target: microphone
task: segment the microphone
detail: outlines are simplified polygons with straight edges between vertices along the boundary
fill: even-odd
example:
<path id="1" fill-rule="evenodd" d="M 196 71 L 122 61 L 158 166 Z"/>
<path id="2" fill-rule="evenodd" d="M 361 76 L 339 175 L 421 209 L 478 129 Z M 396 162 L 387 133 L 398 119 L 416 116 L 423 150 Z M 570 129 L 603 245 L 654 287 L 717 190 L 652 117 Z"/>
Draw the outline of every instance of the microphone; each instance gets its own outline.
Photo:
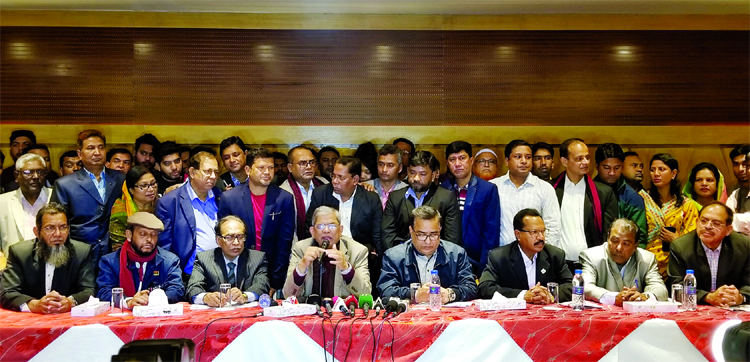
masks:
<path id="1" fill-rule="evenodd" d="M 321 248 L 325 250 L 326 249 L 327 249 L 329 245 L 329 241 L 328 240 L 324 240 L 321 245 Z M 323 256 L 327 254 L 324 253 L 321 253 L 321 255 L 319 255 L 318 260 L 319 263 L 322 263 Z"/>
<path id="2" fill-rule="evenodd" d="M 387 318 L 389 314 L 393 313 L 394 318 L 395 317 L 397 309 L 398 309 L 398 301 L 394 299 L 391 299 L 386 305 L 386 311 L 383 318 Z"/>
<path id="3" fill-rule="evenodd" d="M 350 314 L 353 318 L 356 314 L 356 309 L 358 308 L 359 304 L 357 299 L 354 295 L 350 295 L 345 299 L 345 303 L 349 311 L 350 311 Z"/>
<path id="4" fill-rule="evenodd" d="M 330 318 L 331 316 L 332 318 L 333 304 L 332 299 L 330 298 L 323 298 L 323 305 L 326 309 L 326 311 Z"/>
<path id="5" fill-rule="evenodd" d="M 321 317 L 325 317 L 320 307 L 322 300 L 319 295 L 315 294 L 311 294 L 306 300 L 307 304 L 311 304 L 316 306 L 316 311 L 317 315 Z"/>
<path id="6" fill-rule="evenodd" d="M 378 317 L 382 309 L 383 310 L 384 308 L 381 298 L 379 298 L 381 297 L 377 298 L 373 305 L 373 307 L 375 311 L 375 317 Z"/>
<path id="7" fill-rule="evenodd" d="M 359 298 L 359 306 L 363 309 L 365 318 L 366 317 L 368 317 L 369 311 L 373 304 L 372 295 L 368 294 L 361 294 Z"/>
<path id="8" fill-rule="evenodd" d="M 394 313 L 393 317 L 395 318 L 397 315 L 402 313 L 406 311 L 407 307 L 407 305 L 405 301 L 399 300 L 397 309 Z"/>
<path id="9" fill-rule="evenodd" d="M 343 298 L 340 298 L 336 296 L 334 296 L 333 301 L 334 301 L 333 310 L 339 311 L 340 312 L 347 316 L 349 316 L 350 315 Z"/>

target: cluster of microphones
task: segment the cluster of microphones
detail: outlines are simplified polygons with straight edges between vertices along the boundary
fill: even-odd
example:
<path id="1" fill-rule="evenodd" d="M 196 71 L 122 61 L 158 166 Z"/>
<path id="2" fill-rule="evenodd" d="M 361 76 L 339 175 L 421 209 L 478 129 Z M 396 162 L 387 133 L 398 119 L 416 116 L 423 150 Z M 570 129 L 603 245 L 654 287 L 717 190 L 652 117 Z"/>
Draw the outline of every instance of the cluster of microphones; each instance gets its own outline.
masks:
<path id="1" fill-rule="evenodd" d="M 362 316 L 369 317 L 370 310 L 376 311 L 374 317 L 378 317 L 384 311 L 383 318 L 395 318 L 397 315 L 406 311 L 408 307 L 408 303 L 397 298 L 392 298 L 384 305 L 380 297 L 373 301 L 372 295 L 368 294 L 364 294 L 360 295 L 359 299 L 352 295 L 344 299 L 337 296 L 330 298 L 322 298 L 316 294 L 311 294 L 307 299 L 307 304 L 311 304 L 316 306 L 316 313 L 321 317 L 326 318 L 326 313 L 330 319 L 333 315 L 334 311 L 340 312 L 348 317 L 356 317 L 357 309 L 362 309 Z"/>

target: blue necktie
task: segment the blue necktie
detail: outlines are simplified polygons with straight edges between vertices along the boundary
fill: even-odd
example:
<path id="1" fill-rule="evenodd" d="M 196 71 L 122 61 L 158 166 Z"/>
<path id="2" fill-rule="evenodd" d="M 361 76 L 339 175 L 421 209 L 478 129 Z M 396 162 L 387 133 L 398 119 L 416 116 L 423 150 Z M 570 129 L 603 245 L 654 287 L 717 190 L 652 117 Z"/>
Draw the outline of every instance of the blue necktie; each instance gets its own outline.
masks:
<path id="1" fill-rule="evenodd" d="M 234 262 L 230 262 L 226 265 L 230 268 L 230 270 L 228 278 L 228 283 L 234 286 L 235 284 L 235 268 L 236 264 Z"/>

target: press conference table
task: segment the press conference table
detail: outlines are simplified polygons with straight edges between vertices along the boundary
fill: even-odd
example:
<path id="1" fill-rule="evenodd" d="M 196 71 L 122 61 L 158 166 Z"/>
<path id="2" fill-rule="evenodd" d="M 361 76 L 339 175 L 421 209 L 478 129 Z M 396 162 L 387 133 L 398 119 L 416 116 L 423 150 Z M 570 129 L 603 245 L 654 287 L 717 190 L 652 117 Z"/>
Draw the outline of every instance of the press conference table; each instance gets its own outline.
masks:
<path id="1" fill-rule="evenodd" d="M 481 360 L 485 358 L 512 357 L 536 361 L 578 361 L 627 360 L 628 353 L 639 353 L 644 348 L 673 357 L 691 360 L 714 360 L 710 342 L 714 331 L 728 320 L 750 321 L 750 313 L 700 306 L 698 311 L 673 314 L 631 314 L 618 307 L 577 312 L 567 309 L 555 311 L 531 305 L 525 310 L 490 312 L 481 312 L 474 306 L 463 309 L 445 308 L 440 312 L 411 310 L 393 319 L 380 330 L 382 318 L 374 319 L 372 328 L 368 320 L 353 321 L 351 344 L 349 337 L 350 320 L 345 319 L 338 325 L 335 356 L 338 361 L 371 360 L 373 344 L 373 328 L 380 337 L 375 360 L 390 360 L 392 352 L 395 361 L 413 361 L 419 359 L 457 360 L 453 356 L 459 356 L 460 360 Z M 219 360 L 242 353 L 258 356 L 269 352 L 272 360 L 295 360 L 295 353 L 304 353 L 305 360 L 323 360 L 324 354 L 320 346 L 325 345 L 328 352 L 332 351 L 333 328 L 327 321 L 322 328 L 319 316 L 306 316 L 278 319 L 267 317 L 252 317 L 260 308 L 243 308 L 232 311 L 192 310 L 185 304 L 184 316 L 140 318 L 102 315 L 94 317 L 46 316 L 0 310 L 0 361 L 46 360 L 49 356 L 58 356 L 60 361 L 83 359 L 88 348 L 82 340 L 92 344 L 105 355 L 115 353 L 124 342 L 147 339 L 186 338 L 195 341 L 197 358 L 202 361 Z M 334 313 L 333 326 L 344 317 L 339 313 Z M 108 357 L 86 357 L 87 362 Z"/>

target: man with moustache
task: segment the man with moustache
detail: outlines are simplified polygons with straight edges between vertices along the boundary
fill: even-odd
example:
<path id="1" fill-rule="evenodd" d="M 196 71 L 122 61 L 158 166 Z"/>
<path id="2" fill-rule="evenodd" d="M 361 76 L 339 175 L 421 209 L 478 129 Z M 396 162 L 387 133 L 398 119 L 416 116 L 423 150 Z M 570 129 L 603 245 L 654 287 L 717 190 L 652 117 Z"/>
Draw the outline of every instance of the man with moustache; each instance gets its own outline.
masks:
<path id="1" fill-rule="evenodd" d="M 122 148 L 114 148 L 109 150 L 106 157 L 107 161 L 104 165 L 108 168 L 122 172 L 126 174 L 130 169 L 132 165 L 132 155 L 128 149 Z"/>
<path id="2" fill-rule="evenodd" d="M 490 250 L 498 246 L 500 231 L 500 202 L 496 186 L 472 174 L 472 146 L 466 141 L 454 141 L 447 146 L 445 152 L 449 171 L 454 177 L 443 182 L 441 186 L 453 192 L 458 202 L 461 222 L 461 235 L 462 245 L 469 257 L 475 275 L 480 275 L 486 264 L 487 256 Z"/>
<path id="3" fill-rule="evenodd" d="M 154 176 L 158 185 L 158 193 L 161 195 L 165 194 L 166 190 L 175 185 L 182 184 L 182 163 L 179 146 L 173 141 L 164 141 L 156 149 L 154 153 L 154 158 L 155 162 L 154 169 Z"/>
<path id="4" fill-rule="evenodd" d="M 242 220 L 236 216 L 230 215 L 220 219 L 216 226 L 217 241 L 219 248 L 202 252 L 197 255 L 196 262 L 187 287 L 188 299 L 191 303 L 218 307 L 226 303 L 226 299 L 222 302 L 220 295 L 220 285 L 226 283 L 231 284 L 228 298 L 238 305 L 258 300 L 259 296 L 268 292 L 270 287 L 267 275 L 267 261 L 264 252 L 245 248 L 246 228 Z"/>
<path id="5" fill-rule="evenodd" d="M 332 298 L 333 296 L 346 297 L 353 295 L 370 294 L 372 289 L 368 266 L 368 248 L 343 234 L 341 222 L 341 214 L 336 210 L 327 206 L 321 206 L 313 212 L 310 230 L 312 237 L 296 242 L 293 247 L 283 291 L 284 297 L 294 296 L 304 300 L 312 294 L 316 294 L 323 298 Z"/>
<path id="6" fill-rule="evenodd" d="M 51 203 L 44 206 L 36 216 L 36 225 L 34 229 L 36 239 L 18 243 L 9 249 L 7 269 L 0 276 L 0 304 L 3 308 L 18 311 L 45 314 L 67 313 L 77 304 L 86 302 L 95 290 L 94 258 L 90 245 L 69 239 L 69 230 L 65 207 L 56 203 Z"/>
<path id="7" fill-rule="evenodd" d="M 306 214 L 311 202 L 311 197 L 314 189 L 328 183 L 325 178 L 316 175 L 318 165 L 312 150 L 304 146 L 297 146 L 290 150 L 288 154 L 289 163 L 287 166 L 289 170 L 289 174 L 286 179 L 279 187 L 293 195 L 295 211 L 295 228 L 294 241 L 305 239 L 309 237 L 309 229 L 305 227 L 306 218 Z"/>
<path id="8" fill-rule="evenodd" d="M 415 208 L 425 205 L 435 208 L 441 214 L 441 239 L 461 245 L 461 219 L 459 215 L 458 201 L 454 193 L 437 185 L 436 181 L 439 176 L 440 164 L 436 157 L 428 151 L 416 151 L 409 160 L 408 167 L 408 181 L 409 187 L 392 192 L 386 204 L 386 208 L 383 212 L 382 227 L 382 245 L 387 249 L 403 243 L 410 238 L 409 228 L 412 223 L 412 212 Z"/>
<path id="9" fill-rule="evenodd" d="M 176 303 L 180 301 L 185 293 L 179 259 L 176 255 L 157 246 L 159 231 L 163 230 L 163 223 L 151 213 L 145 212 L 136 212 L 128 217 L 125 234 L 126 240 L 120 249 L 104 256 L 99 263 L 99 272 L 96 282 L 98 289 L 97 295 L 100 300 L 111 300 L 111 289 L 117 287 L 123 288 L 127 308 L 131 309 L 136 306 L 143 306 L 148 305 L 150 288 L 161 288 L 165 293 L 169 303 Z"/>
<path id="10" fill-rule="evenodd" d="M 23 155 L 24 151 L 32 145 L 36 144 L 36 138 L 34 133 L 29 130 L 16 130 L 11 132 L 9 139 L 10 143 L 10 154 L 13 164 L 9 167 L 3 170 L 2 174 L 0 174 L 0 186 L 8 192 L 8 184 L 14 181 L 15 177 L 14 173 L 15 169 L 15 163 L 20 156 Z"/>
<path id="11" fill-rule="evenodd" d="M 687 269 L 693 269 L 696 277 L 697 300 L 699 304 L 706 304 L 723 307 L 750 303 L 750 238 L 732 230 L 733 211 L 728 207 L 719 201 L 713 201 L 700 210 L 698 226 L 696 230 L 680 237 L 671 243 L 667 282 L 671 285 L 682 282 Z"/>
<path id="12" fill-rule="evenodd" d="M 21 241 L 30 240 L 35 237 L 34 231 L 36 216 L 39 210 L 47 204 L 52 194 L 52 189 L 44 186 L 44 181 L 46 172 L 45 161 L 38 155 L 29 153 L 19 157 L 15 166 L 16 181 L 19 186 L 18 190 L 0 195 L 0 264 L 4 264 L 5 256 L 11 246 Z"/>
<path id="13" fill-rule="evenodd" d="M 386 203 L 391 192 L 408 187 L 408 184 L 398 179 L 400 173 L 403 167 L 402 163 L 401 150 L 397 147 L 393 145 L 384 145 L 378 152 L 377 164 L 378 178 L 364 182 L 373 186 L 381 201 L 381 205 L 385 210 Z"/>
<path id="14" fill-rule="evenodd" d="M 622 175 L 625 181 L 637 192 L 643 189 L 642 183 L 644 176 L 643 172 L 644 168 L 644 164 L 637 153 L 632 151 L 623 153 L 622 171 Z"/>
<path id="15" fill-rule="evenodd" d="M 474 158 L 474 163 L 472 169 L 474 175 L 486 181 L 489 181 L 497 177 L 498 169 L 498 161 L 497 154 L 488 147 L 477 152 Z"/>
<path id="16" fill-rule="evenodd" d="M 340 156 L 339 151 L 332 146 L 326 146 L 321 149 L 318 154 L 318 163 L 319 167 L 320 175 L 326 179 L 326 180 L 331 181 L 331 175 L 333 171 L 334 165 L 336 161 Z"/>
<path id="17" fill-rule="evenodd" d="M 666 287 L 658 270 L 656 259 L 652 253 L 638 247 L 638 242 L 636 238 L 639 228 L 633 221 L 626 218 L 621 218 L 613 221 L 608 239 L 605 244 L 582 251 L 580 255 L 580 260 L 583 265 L 582 271 L 585 297 L 601 304 L 622 306 L 625 301 L 642 301 L 654 298 L 664 302 L 668 296 Z"/>
<path id="18" fill-rule="evenodd" d="M 74 173 L 84 167 L 79 155 L 75 150 L 71 150 L 63 153 L 59 160 L 61 177 Z"/>
<path id="19" fill-rule="evenodd" d="M 273 152 L 274 160 L 274 177 L 272 181 L 275 185 L 279 186 L 286 180 L 289 173 L 288 162 L 288 158 L 285 154 L 278 152 Z"/>
<path id="20" fill-rule="evenodd" d="M 109 224 L 112 207 L 115 201 L 122 196 L 122 187 L 125 177 L 123 173 L 105 168 L 106 140 L 104 134 L 97 130 L 84 130 L 78 134 L 78 152 L 83 164 L 83 168 L 70 176 L 61 178 L 56 181 L 51 200 L 61 204 L 69 209 L 70 234 L 72 239 L 82 241 L 92 246 L 92 252 L 96 269 L 100 257 L 109 252 Z"/>
<path id="21" fill-rule="evenodd" d="M 247 246 L 251 249 L 264 252 L 268 261 L 270 288 L 269 294 L 273 296 L 275 292 L 283 287 L 293 240 L 294 224 L 294 204 L 292 195 L 272 183 L 274 165 L 272 152 L 264 148 L 258 148 L 247 151 L 247 163 L 245 170 L 247 177 L 247 184 L 236 187 L 226 192 L 218 205 L 218 217 L 222 218 L 229 215 L 237 215 L 248 227 L 246 234 L 248 242 Z"/>
<path id="22" fill-rule="evenodd" d="M 154 135 L 147 133 L 137 138 L 135 142 L 135 163 L 136 165 L 140 164 L 146 167 L 150 170 L 153 170 L 155 163 L 155 159 L 153 154 L 159 146 L 160 144 L 159 140 Z"/>
<path id="23" fill-rule="evenodd" d="M 732 192 L 727 200 L 727 206 L 731 208 L 734 213 L 733 227 L 735 231 L 746 235 L 750 235 L 750 145 L 738 145 L 731 151 L 729 155 L 732 162 L 733 172 L 738 181 L 737 188 Z"/>
<path id="24" fill-rule="evenodd" d="M 533 160 L 532 173 L 540 179 L 546 182 L 552 183 L 551 173 L 554 168 L 554 148 L 546 142 L 537 142 L 531 147 Z"/>
<path id="25" fill-rule="evenodd" d="M 520 211 L 515 215 L 513 220 L 514 230 L 517 240 L 510 244 L 492 250 L 488 259 L 488 264 L 480 279 L 479 290 L 479 297 L 485 299 L 491 299 L 496 291 L 507 298 L 515 298 L 524 299 L 527 303 L 538 304 L 549 304 L 554 302 L 554 298 L 546 287 L 547 283 L 552 282 L 559 283 L 559 302 L 571 301 L 572 289 L 572 274 L 566 265 L 565 252 L 557 247 L 545 243 L 545 224 L 540 214 L 535 209 L 525 209 Z"/>
<path id="26" fill-rule="evenodd" d="M 34 154 L 40 156 L 44 162 L 46 170 L 46 175 L 42 181 L 45 187 L 51 187 L 54 185 L 54 181 L 59 178 L 58 174 L 52 171 L 50 154 L 47 146 L 42 144 L 34 144 L 23 150 L 23 155 L 30 154 Z M 18 189 L 19 185 L 16 179 L 6 184 L 4 192 L 14 191 Z"/>
<path id="27" fill-rule="evenodd" d="M 246 161 L 246 148 L 242 139 L 237 136 L 232 136 L 223 140 L 220 144 L 220 153 L 224 166 L 227 171 L 221 175 L 217 187 L 225 191 L 238 186 L 247 182 L 247 175 L 245 171 Z"/>
<path id="28" fill-rule="evenodd" d="M 562 235 L 557 245 L 565 251 L 570 270 L 581 269 L 581 265 L 578 257 L 580 252 L 588 248 L 600 245 L 604 242 L 611 223 L 617 218 L 618 212 L 617 200 L 611 187 L 593 180 L 588 174 L 590 162 L 588 147 L 582 139 L 572 138 L 563 142 L 560 147 L 560 159 L 565 168 L 565 172 L 561 173 L 554 181 L 553 185 L 561 208 L 561 225 Z"/>

